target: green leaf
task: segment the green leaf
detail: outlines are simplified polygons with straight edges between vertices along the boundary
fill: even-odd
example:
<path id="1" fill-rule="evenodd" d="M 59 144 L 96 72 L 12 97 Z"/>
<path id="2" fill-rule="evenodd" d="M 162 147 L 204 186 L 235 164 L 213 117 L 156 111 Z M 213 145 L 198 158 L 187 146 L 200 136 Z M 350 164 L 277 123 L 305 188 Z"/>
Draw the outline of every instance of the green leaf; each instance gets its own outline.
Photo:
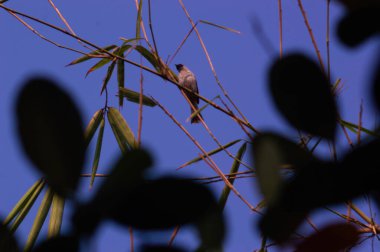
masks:
<path id="1" fill-rule="evenodd" d="M 215 154 L 220 152 L 221 151 L 230 147 L 241 141 L 241 139 L 237 139 L 221 147 L 224 147 L 222 148 L 220 147 L 207 153 L 208 156 L 211 156 Z M 197 162 L 201 160 L 207 156 L 203 155 L 202 157 L 198 157 L 191 160 L 180 166 L 178 169 L 185 167 L 189 165 Z"/>
<path id="2" fill-rule="evenodd" d="M 107 116 L 111 127 L 120 147 L 123 152 L 125 152 L 128 148 L 131 149 L 137 148 L 137 143 L 136 141 L 133 133 L 129 126 L 121 114 L 118 109 L 111 107 L 108 110 Z"/>
<path id="3" fill-rule="evenodd" d="M 201 23 L 202 23 L 216 27 L 222 29 L 238 34 L 240 34 L 240 31 L 224 26 L 209 22 L 210 21 L 200 20 L 198 21 Z"/>
<path id="4" fill-rule="evenodd" d="M 140 93 L 136 92 L 126 88 L 120 87 L 119 88 L 119 97 L 124 97 L 128 100 L 135 103 L 139 104 L 140 102 Z M 156 106 L 156 103 L 150 98 L 144 95 L 143 94 L 142 101 L 143 105 L 144 105 L 152 107 Z"/>
<path id="5" fill-rule="evenodd" d="M 23 207 L 24 208 L 21 208 L 19 213 L 16 218 L 12 223 L 10 227 L 10 232 L 13 233 L 15 232 L 21 223 L 29 212 L 35 201 L 43 189 L 45 185 L 45 183 L 46 182 L 42 181 L 27 201 Z"/>
<path id="6" fill-rule="evenodd" d="M 239 149 L 230 171 L 230 174 L 233 174 L 238 172 L 240 166 L 240 162 L 238 162 L 238 160 L 242 160 L 244 154 L 246 150 L 247 145 L 246 141 Z M 219 204 L 222 210 L 223 209 L 224 209 L 231 190 L 229 186 L 225 185 L 222 192 L 221 196 L 219 200 Z M 232 185 L 234 184 L 235 178 L 230 178 L 229 180 Z"/>
<path id="7" fill-rule="evenodd" d="M 340 123 L 351 131 L 356 134 L 358 132 L 359 128 L 359 126 L 357 125 L 344 120 L 340 120 Z M 365 133 L 372 136 L 376 137 L 380 137 L 380 134 L 376 132 L 363 127 L 361 127 L 360 130 Z"/>
<path id="8" fill-rule="evenodd" d="M 119 59 L 117 61 L 117 73 L 118 85 L 120 91 L 120 88 L 124 88 L 125 78 L 124 61 Z M 122 107 L 123 105 L 123 97 L 119 96 L 119 107 Z"/>
<path id="9" fill-rule="evenodd" d="M 99 61 L 88 70 L 86 74 L 86 77 L 92 72 L 104 66 L 113 60 L 111 57 L 107 57 L 109 58 L 105 58 Z"/>
<path id="10" fill-rule="evenodd" d="M 6 218 L 3 223 L 5 226 L 9 224 L 19 213 L 25 206 L 37 189 L 42 182 L 43 184 L 43 180 L 41 179 L 40 179 L 30 187 L 28 191 L 24 194 L 22 198 L 19 200 L 11 211 Z"/>
<path id="11" fill-rule="evenodd" d="M 50 220 L 48 228 L 48 238 L 54 237 L 59 235 L 60 233 L 64 209 L 65 199 L 60 196 L 56 194 L 54 194 L 52 202 L 51 212 L 50 216 Z"/>
<path id="12" fill-rule="evenodd" d="M 192 119 L 202 112 L 202 111 L 211 104 L 207 103 L 206 104 L 202 106 L 202 107 L 197 110 L 193 112 L 187 120 L 187 121 L 191 121 L 191 119 Z M 218 95 L 211 100 L 211 101 L 215 101 L 213 100 L 220 98 L 220 95 Z"/>
<path id="13" fill-rule="evenodd" d="M 50 207 L 51 206 L 54 194 L 52 190 L 48 188 L 39 208 L 32 227 L 27 240 L 24 250 L 26 252 L 31 251 L 39 234 L 40 231 L 49 211 Z"/>
<path id="14" fill-rule="evenodd" d="M 69 95 L 64 91 L 53 81 L 43 78 L 33 78 L 26 83 L 18 96 L 16 109 L 18 122 L 18 131 L 24 150 L 36 168 L 44 174 L 47 182 L 53 190 L 62 195 L 67 195 L 72 193 L 76 189 L 84 162 L 85 154 L 85 147 L 84 132 L 80 114 L 75 104 Z"/>
<path id="15" fill-rule="evenodd" d="M 107 70 L 106 76 L 105 77 L 103 81 L 102 89 L 101 90 L 101 94 L 103 93 L 106 88 L 109 81 L 112 75 L 116 62 L 116 60 L 114 60 L 110 65 Z"/>
<path id="16" fill-rule="evenodd" d="M 139 40 L 143 40 L 144 38 L 137 37 L 135 38 L 128 39 L 121 37 L 120 39 L 124 41 L 123 44 L 127 44 L 131 42 Z"/>
<path id="17" fill-rule="evenodd" d="M 95 178 L 98 167 L 102 145 L 105 122 L 104 117 L 101 121 L 100 127 L 98 135 L 97 143 L 94 157 L 92 169 L 91 179 L 90 184 L 90 188 L 92 188 Z"/>
<path id="18" fill-rule="evenodd" d="M 138 7 L 138 10 L 136 24 L 136 38 L 140 38 L 141 33 L 141 29 L 142 13 L 142 8 L 143 0 L 140 0 Z"/>
<path id="19" fill-rule="evenodd" d="M 84 136 L 85 140 L 85 144 L 86 148 L 87 148 L 95 133 L 99 126 L 101 121 L 104 119 L 104 113 L 103 109 L 99 109 L 101 110 L 96 111 L 90 121 L 85 131 Z"/>
<path id="20" fill-rule="evenodd" d="M 151 63 L 154 68 L 159 72 L 160 72 L 160 64 L 157 60 L 153 53 L 152 53 L 147 49 L 144 47 L 140 45 L 136 45 L 135 48 L 147 61 Z"/>
<path id="21" fill-rule="evenodd" d="M 66 66 L 69 66 L 74 65 L 88 60 L 93 58 L 92 55 L 99 55 L 103 53 L 101 50 L 95 50 L 73 61 Z M 117 47 L 116 45 L 111 45 L 103 48 L 101 49 L 108 51 L 113 49 Z"/>

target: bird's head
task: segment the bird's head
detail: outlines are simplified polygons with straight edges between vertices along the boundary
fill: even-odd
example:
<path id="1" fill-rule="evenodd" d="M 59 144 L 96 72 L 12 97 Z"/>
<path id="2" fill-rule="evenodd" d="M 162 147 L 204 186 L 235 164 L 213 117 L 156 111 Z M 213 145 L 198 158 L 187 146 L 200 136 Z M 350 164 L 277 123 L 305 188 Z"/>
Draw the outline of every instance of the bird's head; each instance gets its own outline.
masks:
<path id="1" fill-rule="evenodd" d="M 176 67 L 178 71 L 181 71 L 183 69 L 184 65 L 182 64 L 175 64 Z"/>

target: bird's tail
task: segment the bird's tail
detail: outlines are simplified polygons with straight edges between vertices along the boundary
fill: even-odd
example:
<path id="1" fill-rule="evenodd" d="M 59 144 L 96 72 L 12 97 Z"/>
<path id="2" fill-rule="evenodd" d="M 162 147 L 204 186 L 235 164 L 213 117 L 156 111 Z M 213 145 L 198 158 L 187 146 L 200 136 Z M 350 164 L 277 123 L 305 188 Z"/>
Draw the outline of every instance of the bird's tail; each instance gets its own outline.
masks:
<path id="1" fill-rule="evenodd" d="M 192 125 L 194 123 L 200 123 L 201 121 L 199 117 L 203 118 L 201 114 L 202 113 L 199 113 L 196 115 L 192 118 L 191 117 L 191 121 Z M 193 103 L 195 104 L 193 104 L 196 110 L 198 110 L 198 108 L 197 104 Z M 191 112 L 190 116 L 191 115 L 195 112 L 191 106 Z"/>

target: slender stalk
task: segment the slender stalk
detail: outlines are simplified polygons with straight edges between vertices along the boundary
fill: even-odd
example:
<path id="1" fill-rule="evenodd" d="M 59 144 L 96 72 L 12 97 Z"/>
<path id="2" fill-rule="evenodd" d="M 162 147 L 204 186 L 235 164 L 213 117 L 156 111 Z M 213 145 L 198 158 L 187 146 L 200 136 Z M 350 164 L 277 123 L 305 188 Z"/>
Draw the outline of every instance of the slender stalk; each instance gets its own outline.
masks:
<path id="1" fill-rule="evenodd" d="M 320 65 L 322 71 L 325 72 L 325 69 L 321 54 L 315 39 L 311 26 L 308 19 L 307 14 L 303 6 L 302 1 L 303 0 L 298 0 L 298 5 L 301 12 L 303 16 L 305 24 L 308 30 L 309 34 L 310 37 L 319 61 Z"/>

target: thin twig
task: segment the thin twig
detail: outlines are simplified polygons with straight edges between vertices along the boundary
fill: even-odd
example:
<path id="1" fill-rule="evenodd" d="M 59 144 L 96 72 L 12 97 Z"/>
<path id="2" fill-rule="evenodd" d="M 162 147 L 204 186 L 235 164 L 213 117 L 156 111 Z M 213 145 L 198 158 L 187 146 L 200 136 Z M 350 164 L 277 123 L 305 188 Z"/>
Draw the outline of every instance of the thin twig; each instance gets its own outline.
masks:
<path id="1" fill-rule="evenodd" d="M 195 26 L 195 24 L 189 14 L 182 0 L 178 0 L 187 17 L 190 23 L 194 28 L 195 33 L 196 32 L 198 39 L 199 40 L 209 64 L 215 78 L 216 82 L 222 91 L 224 95 L 227 99 L 237 111 L 240 115 L 245 121 L 247 123 L 249 123 L 247 119 L 244 115 L 229 96 L 227 92 L 222 85 L 217 75 L 211 59 L 209 55 L 208 51 L 198 30 Z"/>
<path id="2" fill-rule="evenodd" d="M 228 187 L 234 192 L 236 196 L 242 200 L 251 210 L 258 213 L 258 211 L 241 195 L 229 181 L 224 174 L 217 166 L 214 162 L 211 157 L 209 157 L 207 153 L 204 149 L 192 135 L 174 118 L 172 114 L 170 114 L 166 108 L 156 100 L 152 98 L 156 104 L 160 107 L 169 118 L 171 118 L 174 123 L 187 135 L 190 139 L 201 151 L 209 160 L 213 165 L 215 167 L 214 171 L 220 176 Z"/>
<path id="3" fill-rule="evenodd" d="M 282 58 L 283 54 L 283 22 L 282 5 L 282 0 L 278 0 L 278 4 L 279 18 L 279 42 L 280 54 L 280 58 Z"/>
<path id="4" fill-rule="evenodd" d="M 361 102 L 359 116 L 358 128 L 357 133 L 357 144 L 360 145 L 361 141 L 362 124 L 363 110 L 363 99 Z"/>
<path id="5" fill-rule="evenodd" d="M 131 227 L 129 227 L 130 244 L 130 251 L 133 252 L 134 252 L 134 237 L 133 228 Z"/>
<path id="6" fill-rule="evenodd" d="M 322 71 L 325 72 L 325 69 L 323 61 L 321 55 L 320 51 L 317 44 L 311 27 L 305 10 L 302 3 L 302 0 L 298 0 L 298 5 L 302 14 L 311 39 L 319 61 L 320 65 Z"/>
<path id="7" fill-rule="evenodd" d="M 170 65 L 178 53 L 179 51 L 182 47 L 190 35 L 194 30 L 194 29 L 198 24 L 198 22 L 196 22 L 194 26 L 192 26 L 190 30 L 182 41 L 173 54 L 168 61 L 168 65 Z"/>

